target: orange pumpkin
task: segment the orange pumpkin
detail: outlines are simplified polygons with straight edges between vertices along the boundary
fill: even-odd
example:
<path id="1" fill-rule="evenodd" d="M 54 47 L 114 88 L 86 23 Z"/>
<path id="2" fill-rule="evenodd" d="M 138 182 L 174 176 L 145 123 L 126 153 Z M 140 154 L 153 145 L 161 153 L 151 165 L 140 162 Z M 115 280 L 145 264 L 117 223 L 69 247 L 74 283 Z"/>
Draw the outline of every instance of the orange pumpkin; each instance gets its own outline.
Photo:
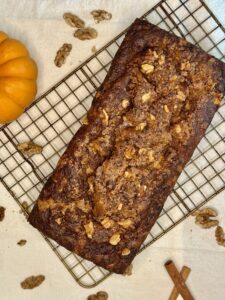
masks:
<path id="1" fill-rule="evenodd" d="M 18 118 L 31 103 L 35 96 L 37 91 L 37 87 L 36 83 L 37 77 L 37 66 L 35 62 L 30 58 L 29 53 L 25 46 L 20 42 L 14 39 L 9 38 L 4 32 L 0 32 L 0 122 L 1 124 L 10 122 Z"/>

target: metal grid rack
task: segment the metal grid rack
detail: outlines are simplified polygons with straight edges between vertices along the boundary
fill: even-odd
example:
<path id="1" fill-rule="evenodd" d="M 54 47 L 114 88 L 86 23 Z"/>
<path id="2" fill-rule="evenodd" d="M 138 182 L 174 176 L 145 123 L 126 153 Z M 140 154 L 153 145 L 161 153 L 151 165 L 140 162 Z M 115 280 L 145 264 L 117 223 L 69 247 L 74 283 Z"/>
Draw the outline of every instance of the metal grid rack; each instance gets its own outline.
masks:
<path id="1" fill-rule="evenodd" d="M 19 120 L 0 128 L 0 175 L 1 181 L 13 196 L 19 205 L 25 200 L 28 204 L 27 214 L 30 211 L 41 190 L 44 183 L 55 167 L 58 160 L 70 140 L 81 124 L 81 120 L 90 106 L 93 96 L 103 80 L 108 70 L 113 57 L 120 45 L 126 31 L 124 31 L 38 99 L 34 103 Z M 179 178 L 173 191 L 167 200 L 161 215 L 142 246 L 141 251 L 161 237 L 183 220 L 195 209 L 200 207 L 225 188 L 225 106 L 223 102 L 192 158 Z M 224 61 L 224 55 L 225 41 L 224 36 L 225 30 L 202 0 L 163 0 L 141 17 L 179 36 L 183 36 L 190 42 L 196 44 L 209 53 Z M 93 287 L 108 277 L 110 273 L 88 261 L 81 258 L 60 246 L 53 241 L 44 237 L 51 247 L 77 282 L 84 287 Z M 44 146 L 43 153 L 32 157 L 28 159 L 15 148 L 18 143 L 31 140 Z"/>

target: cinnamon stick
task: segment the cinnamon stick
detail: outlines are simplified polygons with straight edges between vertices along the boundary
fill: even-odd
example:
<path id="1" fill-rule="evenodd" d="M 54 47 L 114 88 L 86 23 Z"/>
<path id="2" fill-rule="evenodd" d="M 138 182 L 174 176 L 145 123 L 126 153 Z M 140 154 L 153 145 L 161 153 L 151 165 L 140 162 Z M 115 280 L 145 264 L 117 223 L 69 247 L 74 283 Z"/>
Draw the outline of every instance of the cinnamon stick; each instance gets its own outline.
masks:
<path id="1" fill-rule="evenodd" d="M 185 282 L 188 277 L 191 271 L 191 269 L 189 267 L 185 266 L 184 266 L 181 271 L 180 274 L 184 280 Z M 176 300 L 179 295 L 179 291 L 178 290 L 175 285 L 174 287 L 169 298 L 169 300 Z"/>
<path id="2" fill-rule="evenodd" d="M 184 281 L 184 280 L 179 273 L 175 265 L 172 261 L 169 261 L 165 263 L 165 267 L 176 287 L 179 293 L 183 298 L 185 300 L 194 300 L 193 296 L 192 295 L 188 289 Z"/>

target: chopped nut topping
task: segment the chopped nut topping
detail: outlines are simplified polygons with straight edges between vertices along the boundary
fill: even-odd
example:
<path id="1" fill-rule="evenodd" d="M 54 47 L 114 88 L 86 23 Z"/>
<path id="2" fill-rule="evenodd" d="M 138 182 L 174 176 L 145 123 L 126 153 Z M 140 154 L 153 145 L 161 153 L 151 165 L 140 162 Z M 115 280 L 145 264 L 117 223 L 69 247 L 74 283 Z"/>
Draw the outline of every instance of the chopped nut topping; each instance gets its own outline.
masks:
<path id="1" fill-rule="evenodd" d="M 190 62 L 183 62 L 185 63 L 181 63 L 181 70 L 190 70 L 191 66 Z"/>
<path id="2" fill-rule="evenodd" d="M 141 100 L 142 98 L 142 102 L 143 104 L 148 103 L 151 97 L 151 92 L 147 92 L 149 93 L 145 93 L 142 97 Z"/>
<path id="3" fill-rule="evenodd" d="M 123 203 L 119 203 L 118 208 L 119 212 L 122 208 L 123 206 Z"/>
<path id="4" fill-rule="evenodd" d="M 74 33 L 74 37 L 75 37 L 81 40 L 87 40 L 94 39 L 96 38 L 98 34 L 96 30 L 95 29 L 90 27 L 85 27 L 87 28 L 83 28 L 77 29 Z"/>
<path id="5" fill-rule="evenodd" d="M 129 100 L 127 99 L 123 99 L 122 102 L 122 106 L 123 108 L 127 108 L 129 105 Z"/>
<path id="6" fill-rule="evenodd" d="M 150 114 L 150 120 L 152 121 L 156 120 L 156 117 L 152 114 Z"/>
<path id="7" fill-rule="evenodd" d="M 177 75 L 173 75 L 170 79 L 172 81 L 178 80 L 177 79 Z"/>
<path id="8" fill-rule="evenodd" d="M 191 106 L 190 107 L 190 103 L 191 102 L 187 101 L 185 107 L 186 110 L 190 110 Z"/>
<path id="9" fill-rule="evenodd" d="M 128 179 L 134 178 L 136 176 L 134 174 L 128 171 L 125 171 L 124 173 L 124 177 Z"/>
<path id="10" fill-rule="evenodd" d="M 86 213 L 90 211 L 90 206 L 87 202 L 86 204 L 84 199 L 79 199 L 81 200 L 77 200 L 76 203 L 76 207 L 82 211 Z"/>
<path id="11" fill-rule="evenodd" d="M 136 130 L 141 131 L 143 131 L 147 124 L 145 123 L 147 122 L 143 122 L 141 123 L 136 126 Z"/>
<path id="12" fill-rule="evenodd" d="M 177 134 L 181 133 L 181 126 L 180 125 L 176 125 L 175 128 L 176 133 L 179 133 Z"/>
<path id="13" fill-rule="evenodd" d="M 181 91 L 178 91 L 176 97 L 178 99 L 182 101 L 184 101 L 186 98 L 185 94 Z"/>
<path id="14" fill-rule="evenodd" d="M 120 242 L 121 238 L 120 239 L 120 234 L 116 233 L 112 235 L 109 241 L 110 244 L 112 245 L 116 245 Z"/>
<path id="15" fill-rule="evenodd" d="M 59 225 L 62 223 L 62 219 L 61 218 L 57 218 L 56 220 L 55 218 L 55 222 Z"/>
<path id="16" fill-rule="evenodd" d="M 171 112 L 170 111 L 167 105 L 164 105 L 164 111 L 167 113 Z"/>
<path id="17" fill-rule="evenodd" d="M 127 220 L 120 221 L 117 223 L 126 229 L 130 227 L 133 223 L 131 219 L 125 219 Z"/>
<path id="18" fill-rule="evenodd" d="M 85 22 L 78 17 L 78 16 L 71 13 L 64 13 L 63 17 L 65 21 L 68 25 L 72 27 L 83 28 L 85 27 Z"/>
<path id="19" fill-rule="evenodd" d="M 221 226 L 217 226 L 215 233 L 216 240 L 219 246 L 220 245 L 225 247 L 225 236 L 223 228 Z"/>
<path id="20" fill-rule="evenodd" d="M 100 154 L 104 154 L 104 151 L 100 145 L 96 142 L 92 142 L 91 141 L 90 146 L 94 152 L 98 152 Z"/>
<path id="21" fill-rule="evenodd" d="M 125 153 L 125 157 L 128 159 L 132 159 L 135 154 L 136 151 L 134 147 L 130 146 L 127 148 L 126 147 Z"/>
<path id="22" fill-rule="evenodd" d="M 85 230 L 86 232 L 86 236 L 87 234 L 88 238 L 92 239 L 92 238 L 94 231 L 94 226 L 92 221 L 90 221 L 90 222 L 84 225 Z"/>
<path id="23" fill-rule="evenodd" d="M 141 67 L 141 71 L 146 74 L 149 74 L 153 72 L 154 70 L 154 66 L 150 64 L 142 64 Z"/>
<path id="24" fill-rule="evenodd" d="M 83 123 L 81 124 L 88 125 L 88 119 L 86 114 L 81 121 Z"/>
<path id="25" fill-rule="evenodd" d="M 108 126 L 109 121 L 109 117 L 106 111 L 105 110 L 104 108 L 102 111 L 104 116 L 103 119 L 105 125 Z"/>
<path id="26" fill-rule="evenodd" d="M 153 51 L 153 57 L 157 59 L 159 57 L 156 51 Z"/>
<path id="27" fill-rule="evenodd" d="M 146 154 L 148 151 L 146 148 L 140 148 L 138 152 L 140 155 Z"/>
<path id="28" fill-rule="evenodd" d="M 54 62 L 57 67 L 61 67 L 64 63 L 65 65 L 66 59 L 69 55 L 72 49 L 72 44 L 64 43 L 59 49 L 56 54 L 56 58 L 55 56 Z"/>
<path id="29" fill-rule="evenodd" d="M 153 150 L 149 150 L 151 151 L 148 151 L 148 154 L 149 162 L 153 162 L 154 161 L 154 157 L 153 154 L 154 154 Z"/>
<path id="30" fill-rule="evenodd" d="M 216 105 L 220 105 L 223 95 L 222 93 L 220 94 L 215 96 L 213 100 L 213 103 Z"/>
<path id="31" fill-rule="evenodd" d="M 126 256 L 130 254 L 130 249 L 126 248 L 125 247 L 122 251 L 121 255 L 124 256 Z"/>
<path id="32" fill-rule="evenodd" d="M 159 65 L 163 65 L 165 62 L 165 55 L 161 55 L 159 59 Z"/>
<path id="33" fill-rule="evenodd" d="M 100 23 L 98 22 L 105 20 L 110 20 L 112 18 L 112 14 L 104 10 L 95 10 L 91 11 L 91 14 L 96 22 L 96 23 Z"/>
<path id="34" fill-rule="evenodd" d="M 86 169 L 86 174 L 88 174 L 88 175 L 93 173 L 94 170 L 90 167 L 88 166 Z"/>
<path id="35" fill-rule="evenodd" d="M 106 229 L 110 229 L 108 228 L 112 227 L 113 223 L 112 219 L 111 221 L 107 216 L 106 218 L 102 220 L 101 225 Z"/>

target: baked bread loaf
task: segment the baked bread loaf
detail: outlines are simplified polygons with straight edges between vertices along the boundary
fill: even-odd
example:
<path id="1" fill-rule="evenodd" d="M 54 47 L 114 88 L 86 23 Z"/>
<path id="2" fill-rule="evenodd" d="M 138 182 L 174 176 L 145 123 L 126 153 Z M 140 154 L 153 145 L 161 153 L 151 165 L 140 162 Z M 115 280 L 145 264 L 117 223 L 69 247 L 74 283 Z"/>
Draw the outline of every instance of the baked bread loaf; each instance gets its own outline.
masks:
<path id="1" fill-rule="evenodd" d="M 130 264 L 157 219 L 168 196 L 171 192 L 178 177 L 203 135 L 219 105 L 224 93 L 225 68 L 223 63 L 207 54 L 184 39 L 179 38 L 145 21 L 137 19 L 131 26 L 112 63 L 109 73 L 95 97 L 91 108 L 87 116 L 87 122 L 78 130 L 43 189 L 29 217 L 29 222 L 46 235 L 68 249 L 106 269 L 118 273 L 123 273 Z"/>

